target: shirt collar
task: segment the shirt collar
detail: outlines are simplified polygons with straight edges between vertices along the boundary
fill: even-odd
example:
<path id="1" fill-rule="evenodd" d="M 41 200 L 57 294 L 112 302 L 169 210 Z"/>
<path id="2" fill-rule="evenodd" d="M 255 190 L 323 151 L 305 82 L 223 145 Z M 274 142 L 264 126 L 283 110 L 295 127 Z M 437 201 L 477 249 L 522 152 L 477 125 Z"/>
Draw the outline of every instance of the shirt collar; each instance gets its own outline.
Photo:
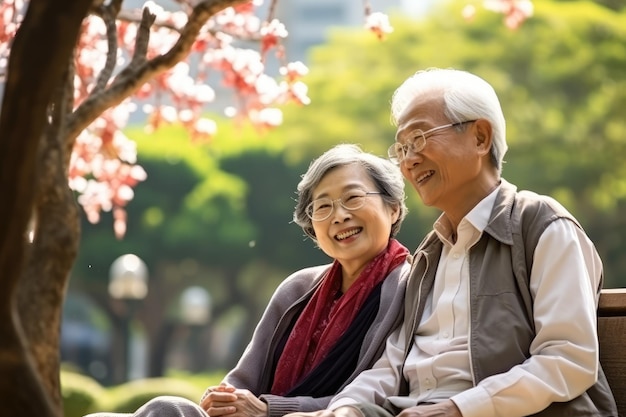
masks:
<path id="1" fill-rule="evenodd" d="M 485 230 L 489 221 L 501 183 L 496 187 L 490 193 L 477 204 L 472 209 L 461 221 L 461 223 L 467 221 L 476 229 L 481 233 Z M 441 240 L 445 242 L 448 242 L 454 231 L 445 213 L 442 213 L 433 225 L 433 228 Z"/>

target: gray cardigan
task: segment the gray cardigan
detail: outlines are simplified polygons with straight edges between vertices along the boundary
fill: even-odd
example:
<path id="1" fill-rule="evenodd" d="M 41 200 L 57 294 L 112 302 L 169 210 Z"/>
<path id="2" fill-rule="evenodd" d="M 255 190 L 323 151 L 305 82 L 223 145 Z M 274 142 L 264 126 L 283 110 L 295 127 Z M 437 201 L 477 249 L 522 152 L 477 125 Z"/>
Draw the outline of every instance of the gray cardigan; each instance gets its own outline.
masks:
<path id="1" fill-rule="evenodd" d="M 284 397 L 268 394 L 272 376 L 270 366 L 277 345 L 293 318 L 304 306 L 320 283 L 326 271 L 330 268 L 330 264 L 302 269 L 292 274 L 281 283 L 273 295 L 262 317 L 255 330 L 251 340 L 235 368 L 226 375 L 224 381 L 240 389 L 248 389 L 268 404 L 268 417 L 280 417 L 287 413 L 299 411 L 304 412 L 325 409 L 332 397 L 315 398 L 303 396 L 293 397 Z M 349 383 L 362 371 L 370 368 L 382 354 L 387 337 L 402 321 L 406 281 L 410 265 L 406 262 L 395 268 L 382 283 L 380 304 L 376 318 L 364 338 L 356 368 L 340 389 Z"/>

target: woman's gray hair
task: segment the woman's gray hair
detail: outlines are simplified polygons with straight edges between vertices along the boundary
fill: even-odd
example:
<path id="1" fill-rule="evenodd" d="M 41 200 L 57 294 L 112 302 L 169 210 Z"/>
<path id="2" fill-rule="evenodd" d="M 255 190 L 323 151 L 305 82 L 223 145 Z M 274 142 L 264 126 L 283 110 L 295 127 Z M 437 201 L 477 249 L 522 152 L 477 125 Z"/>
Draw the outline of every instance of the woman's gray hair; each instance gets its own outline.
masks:
<path id="1" fill-rule="evenodd" d="M 487 119 L 492 125 L 492 136 L 491 161 L 501 173 L 503 160 L 508 147 L 506 141 L 506 123 L 498 97 L 492 86 L 480 77 L 465 71 L 450 69 L 429 68 L 417 72 L 406 80 L 393 94 L 391 102 L 391 114 L 392 122 L 397 125 L 398 120 L 407 107 L 418 96 L 437 94 L 442 95 L 444 102 L 444 115 L 453 123 L 479 119 Z"/>
<path id="2" fill-rule="evenodd" d="M 293 217 L 295 223 L 299 225 L 310 238 L 317 242 L 311 219 L 306 215 L 306 209 L 313 198 L 313 191 L 330 170 L 352 164 L 362 165 L 373 181 L 385 204 L 391 208 L 398 207 L 399 213 L 398 220 L 392 225 L 390 237 L 395 237 L 399 230 L 407 212 L 405 201 L 404 181 L 399 168 L 387 159 L 362 151 L 357 145 L 349 144 L 340 144 L 332 148 L 313 161 L 297 186 L 298 197 Z"/>

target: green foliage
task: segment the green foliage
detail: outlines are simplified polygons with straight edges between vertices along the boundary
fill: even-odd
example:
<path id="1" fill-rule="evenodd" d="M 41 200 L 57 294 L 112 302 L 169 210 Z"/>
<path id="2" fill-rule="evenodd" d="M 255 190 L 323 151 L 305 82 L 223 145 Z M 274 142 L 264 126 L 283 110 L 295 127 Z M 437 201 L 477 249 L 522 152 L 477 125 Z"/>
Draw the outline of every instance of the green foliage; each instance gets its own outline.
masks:
<path id="1" fill-rule="evenodd" d="M 306 111 L 289 110 L 285 118 L 287 132 L 296 131 L 285 150 L 292 160 L 306 159 L 311 153 L 318 153 L 339 142 L 358 142 L 367 150 L 382 155 L 393 140 L 395 129 L 389 122 L 389 102 L 393 92 L 401 82 L 417 70 L 432 67 L 452 67 L 471 71 L 487 79 L 498 92 L 506 117 L 509 147 L 503 176 L 520 187 L 555 196 L 581 221 L 596 244 L 605 263 L 606 286 L 626 286 L 626 244 L 621 237 L 626 229 L 626 221 L 620 215 L 626 208 L 626 122 L 623 116 L 626 105 L 626 10 L 622 7 L 614 10 L 589 1 L 535 1 L 535 15 L 514 32 L 502 24 L 502 15 L 483 9 L 482 2 L 476 1 L 476 14 L 471 21 L 464 21 L 461 11 L 469 1 L 459 0 L 438 3 L 430 16 L 417 20 L 395 15 L 391 17 L 394 32 L 382 43 L 358 29 L 333 31 L 330 44 L 315 48 L 312 53 L 311 72 L 307 77 L 312 103 Z M 422 206 L 415 193 L 408 190 L 410 213 L 405 226 L 410 232 L 399 235 L 406 245 L 415 246 L 431 225 L 436 213 Z"/>
<path id="2" fill-rule="evenodd" d="M 150 136 L 134 134 L 142 163 L 150 174 L 150 179 L 137 187 L 137 194 L 142 193 L 140 198 L 147 203 L 143 210 L 132 210 L 140 216 L 137 220 L 144 231 L 154 235 L 171 252 L 195 256 L 207 255 L 204 250 L 199 254 L 198 249 L 207 247 L 197 244 L 200 242 L 207 243 L 207 231 L 211 231 L 211 240 L 220 243 L 212 247 L 216 249 L 233 250 L 240 242 L 250 240 L 253 234 L 253 226 L 246 220 L 245 194 L 248 186 L 241 179 L 225 172 L 219 168 L 219 159 L 214 156 L 210 144 L 191 143 L 182 129 L 170 128 Z M 163 218 L 160 223 L 150 222 L 151 217 Z M 163 215 L 155 215 L 158 209 Z"/>
<path id="3" fill-rule="evenodd" d="M 64 417 L 81 417 L 89 413 L 101 410 L 102 404 L 106 397 L 106 390 L 91 378 L 80 374 L 68 371 L 62 371 L 60 375 L 64 410 Z"/>
<path id="4" fill-rule="evenodd" d="M 207 387 L 219 385 L 219 384 L 223 379 L 227 371 L 221 370 L 208 373 L 191 373 L 179 370 L 169 370 L 166 376 L 172 379 L 183 380 L 195 386 L 198 390 L 205 391 Z"/>
<path id="5" fill-rule="evenodd" d="M 207 387 L 219 384 L 225 373 L 221 371 L 208 374 L 194 374 L 178 371 L 170 372 L 166 378 L 156 378 L 136 380 L 110 388 L 104 388 L 91 378 L 65 369 L 61 373 L 61 378 L 64 412 L 64 417 L 81 417 L 89 413 L 102 411 L 115 412 L 133 412 L 153 398 L 161 395 L 180 396 L 195 402 L 199 400 Z"/>
<path id="6" fill-rule="evenodd" d="M 109 393 L 109 404 L 103 404 L 104 410 L 112 412 L 131 413 L 138 409 L 145 403 L 158 396 L 176 396 L 186 398 L 195 402 L 199 401 L 204 391 L 193 384 L 183 380 L 168 378 L 151 378 L 132 381 L 112 388 Z"/>
<path id="7" fill-rule="evenodd" d="M 203 144 L 190 142 L 185 131 L 179 127 L 168 127 L 149 135 L 136 128 L 127 133 L 137 142 L 140 164 L 147 170 L 148 178 L 136 187 L 135 197 L 128 208 L 128 231 L 123 241 L 116 241 L 106 218 L 98 225 L 85 224 L 83 241 L 75 272 L 91 276 L 100 271 L 98 280 L 106 279 L 106 271 L 112 259 L 125 251 L 134 251 L 150 266 L 166 259 L 210 259 L 213 268 L 238 266 L 259 256 L 269 260 L 301 259 L 293 249 L 303 249 L 302 233 L 296 225 L 290 225 L 295 187 L 304 169 L 302 165 L 288 166 L 281 155 L 275 138 L 259 136 L 247 131 L 240 132 L 235 140 L 232 131 L 221 132 L 214 142 Z M 302 264 L 293 262 L 286 265 L 293 268 Z M 310 252 L 313 245 L 307 242 Z"/>

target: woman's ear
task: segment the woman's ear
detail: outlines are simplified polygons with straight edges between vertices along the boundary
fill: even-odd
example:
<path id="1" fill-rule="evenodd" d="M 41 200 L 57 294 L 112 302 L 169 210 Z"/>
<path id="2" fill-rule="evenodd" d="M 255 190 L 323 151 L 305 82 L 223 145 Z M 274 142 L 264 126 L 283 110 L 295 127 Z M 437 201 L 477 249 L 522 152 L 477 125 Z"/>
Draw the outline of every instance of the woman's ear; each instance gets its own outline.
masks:
<path id="1" fill-rule="evenodd" d="M 391 213 L 391 223 L 392 225 L 396 223 L 398 221 L 400 214 L 400 206 L 401 205 L 397 204 L 392 207 L 391 208 L 392 212 Z"/>

